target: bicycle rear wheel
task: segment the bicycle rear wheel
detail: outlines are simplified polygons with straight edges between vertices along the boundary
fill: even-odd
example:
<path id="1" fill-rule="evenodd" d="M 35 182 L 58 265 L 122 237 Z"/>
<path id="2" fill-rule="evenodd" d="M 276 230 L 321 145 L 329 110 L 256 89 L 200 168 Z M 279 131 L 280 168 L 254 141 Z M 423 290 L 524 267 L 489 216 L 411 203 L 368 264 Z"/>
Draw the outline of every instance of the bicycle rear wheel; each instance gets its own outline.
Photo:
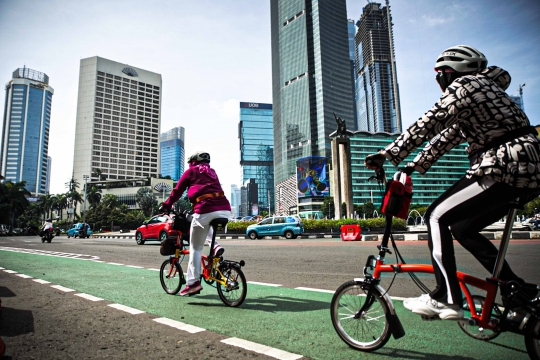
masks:
<path id="1" fill-rule="evenodd" d="M 226 286 L 216 282 L 218 294 L 223 303 L 231 307 L 236 307 L 242 304 L 246 297 L 247 291 L 247 284 L 246 279 L 239 265 L 233 264 L 221 264 L 221 270 L 223 275 L 227 282 Z"/>
<path id="2" fill-rule="evenodd" d="M 331 316 L 333 325 L 336 331 L 342 340 L 350 346 L 358 350 L 365 351 L 373 351 L 380 348 L 386 344 L 390 337 L 390 326 L 386 316 L 389 312 L 389 308 L 385 300 L 377 289 L 374 289 L 374 296 L 373 303 L 361 314 L 357 313 L 367 301 L 367 286 L 365 290 L 355 281 L 351 280 L 341 285 L 336 291 L 331 302 Z"/>
<path id="3" fill-rule="evenodd" d="M 527 325 L 525 338 L 525 342 L 528 354 L 530 358 L 536 360 L 540 360 L 540 320 L 534 317 L 531 317 Z"/>
<path id="4" fill-rule="evenodd" d="M 174 295 L 178 293 L 185 282 L 184 275 L 180 265 L 176 260 L 173 265 L 172 259 L 166 259 L 162 264 L 160 270 L 160 278 L 161 284 L 164 290 L 169 294 Z"/>

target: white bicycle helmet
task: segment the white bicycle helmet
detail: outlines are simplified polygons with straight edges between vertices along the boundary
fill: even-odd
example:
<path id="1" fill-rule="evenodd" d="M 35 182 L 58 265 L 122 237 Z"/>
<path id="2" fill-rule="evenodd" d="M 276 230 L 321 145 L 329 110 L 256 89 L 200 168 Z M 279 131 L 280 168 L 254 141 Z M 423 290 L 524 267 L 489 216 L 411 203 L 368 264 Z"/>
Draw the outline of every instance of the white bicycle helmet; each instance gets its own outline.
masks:
<path id="1" fill-rule="evenodd" d="M 482 70 L 486 68 L 488 61 L 484 54 L 478 50 L 470 46 L 464 45 L 457 45 L 443 51 L 437 59 L 435 66 L 435 70 L 438 72 L 436 79 L 443 91 L 456 79 L 464 75 L 474 73 Z"/>
<path id="2" fill-rule="evenodd" d="M 438 58 L 435 65 L 435 69 L 439 69 L 445 67 L 449 67 L 459 73 L 467 73 L 480 71 L 486 68 L 488 61 L 484 54 L 478 50 L 470 46 L 464 45 L 458 45 L 444 50 Z"/>
<path id="3" fill-rule="evenodd" d="M 193 161 L 201 162 L 205 162 L 210 163 L 210 157 L 209 153 L 203 151 L 199 151 L 193 154 L 189 157 L 187 162 L 190 163 Z"/>

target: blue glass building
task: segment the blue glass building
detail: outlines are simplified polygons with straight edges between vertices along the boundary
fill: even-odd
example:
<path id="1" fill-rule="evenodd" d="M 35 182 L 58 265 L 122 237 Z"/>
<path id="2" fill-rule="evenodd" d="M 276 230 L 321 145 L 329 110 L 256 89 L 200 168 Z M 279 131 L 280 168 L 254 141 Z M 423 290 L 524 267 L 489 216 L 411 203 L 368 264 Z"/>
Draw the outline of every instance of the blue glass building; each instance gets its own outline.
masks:
<path id="1" fill-rule="evenodd" d="M 240 144 L 240 161 L 242 176 L 241 183 L 244 184 L 251 179 L 254 179 L 258 193 L 256 198 L 258 202 L 258 211 L 276 211 L 271 207 L 274 202 L 274 172 L 273 157 L 274 159 L 273 117 L 272 104 L 240 102 L 240 109 L 239 136 Z M 255 196 L 253 195 L 250 199 L 250 204 L 254 202 Z M 253 209 L 253 204 L 251 204 L 246 208 Z M 254 215 L 250 213 L 248 215 Z"/>
<path id="2" fill-rule="evenodd" d="M 4 112 L 0 166 L 1 172 L 7 181 L 17 182 L 26 181 L 26 189 L 36 196 L 47 193 L 47 166 L 51 105 L 54 90 L 49 85 L 49 77 L 45 74 L 25 67 L 14 70 L 11 82 L 7 82 Z"/>
<path id="3" fill-rule="evenodd" d="M 356 51 L 356 74 L 355 93 L 357 117 L 357 129 L 363 131 L 396 133 L 401 132 L 401 117 L 399 103 L 399 94 L 395 64 L 392 58 L 393 48 L 392 28 L 389 8 L 377 3 L 368 3 L 363 9 L 363 13 L 357 23 L 358 29 L 355 37 Z"/>
<path id="4" fill-rule="evenodd" d="M 177 127 L 161 134 L 160 140 L 161 150 L 160 162 L 161 174 L 163 176 L 169 176 L 174 180 L 179 180 L 184 171 L 185 155 L 185 129 L 182 127 Z"/>

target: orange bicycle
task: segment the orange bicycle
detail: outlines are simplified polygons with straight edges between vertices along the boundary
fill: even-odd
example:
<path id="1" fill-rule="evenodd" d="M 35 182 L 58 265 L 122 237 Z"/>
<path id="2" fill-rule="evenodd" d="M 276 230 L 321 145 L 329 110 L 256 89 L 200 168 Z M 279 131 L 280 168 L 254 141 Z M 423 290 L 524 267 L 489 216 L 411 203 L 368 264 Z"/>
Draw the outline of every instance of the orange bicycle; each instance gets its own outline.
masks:
<path id="1" fill-rule="evenodd" d="M 237 262 L 223 259 L 222 252 L 212 256 L 214 252 L 215 239 L 218 228 L 225 228 L 228 219 L 223 218 L 213 219 L 210 224 L 213 228 L 213 232 L 209 255 L 203 254 L 201 259 L 202 267 L 201 279 L 211 286 L 216 287 L 219 296 L 223 303 L 229 306 L 234 307 L 240 306 L 246 298 L 247 292 L 247 284 L 245 276 L 241 268 L 245 265 L 244 261 Z M 160 270 L 160 279 L 163 289 L 169 294 L 174 295 L 178 293 L 186 282 L 181 265 L 185 255 L 189 255 L 190 251 L 185 247 L 189 245 L 188 236 L 183 236 L 180 230 L 175 242 L 172 246 L 175 254 L 162 263 Z M 186 216 L 184 214 L 177 214 L 176 217 Z"/>
<path id="2" fill-rule="evenodd" d="M 385 231 L 381 244 L 377 246 L 379 250 L 378 256 L 369 255 L 363 270 L 364 278 L 356 278 L 343 284 L 336 290 L 331 303 L 331 317 L 334 328 L 342 340 L 350 346 L 361 351 L 373 351 L 385 345 L 391 335 L 396 339 L 403 337 L 405 333 L 388 292 L 380 286 L 381 273 L 408 273 L 424 292 L 430 292 L 412 273 L 416 272 L 433 273 L 433 266 L 425 264 L 406 264 L 398 251 L 391 233 L 392 216 L 387 216 Z M 468 335 L 476 339 L 487 341 L 495 338 L 502 332 L 507 331 L 523 335 L 528 353 L 531 359 L 540 359 L 540 298 L 530 299 L 524 293 L 533 286 L 538 290 L 536 285 L 522 285 L 514 281 L 505 282 L 499 278 L 506 254 L 517 209 L 522 207 L 529 199 L 517 199 L 511 205 L 503 234 L 495 267 L 490 277 L 485 280 L 457 271 L 458 282 L 464 295 L 463 306 L 465 317 L 457 322 L 459 327 Z M 392 243 L 393 249 L 401 262 L 392 264 L 385 264 L 385 255 L 391 252 L 388 245 L 390 239 Z M 505 288 L 509 294 L 502 305 L 494 303 L 498 288 Z M 375 178 L 381 184 L 386 184 L 383 167 Z M 479 289 L 485 292 L 485 296 L 471 294 L 470 287 Z M 426 321 L 435 319 L 423 317 Z"/>

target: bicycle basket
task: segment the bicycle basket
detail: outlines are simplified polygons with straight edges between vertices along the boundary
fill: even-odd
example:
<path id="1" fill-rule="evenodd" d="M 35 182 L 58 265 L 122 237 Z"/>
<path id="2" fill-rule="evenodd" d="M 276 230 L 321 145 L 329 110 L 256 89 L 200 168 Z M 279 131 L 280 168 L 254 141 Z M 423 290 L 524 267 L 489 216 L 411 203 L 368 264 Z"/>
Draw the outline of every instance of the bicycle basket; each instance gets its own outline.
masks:
<path id="1" fill-rule="evenodd" d="M 176 239 L 166 239 L 161 242 L 160 249 L 160 254 L 163 256 L 175 255 L 176 245 Z"/>
<path id="2" fill-rule="evenodd" d="M 175 216 L 173 226 L 173 230 L 181 231 L 183 233 L 188 233 L 190 229 L 191 224 L 183 214 L 177 214 L 179 215 Z"/>

